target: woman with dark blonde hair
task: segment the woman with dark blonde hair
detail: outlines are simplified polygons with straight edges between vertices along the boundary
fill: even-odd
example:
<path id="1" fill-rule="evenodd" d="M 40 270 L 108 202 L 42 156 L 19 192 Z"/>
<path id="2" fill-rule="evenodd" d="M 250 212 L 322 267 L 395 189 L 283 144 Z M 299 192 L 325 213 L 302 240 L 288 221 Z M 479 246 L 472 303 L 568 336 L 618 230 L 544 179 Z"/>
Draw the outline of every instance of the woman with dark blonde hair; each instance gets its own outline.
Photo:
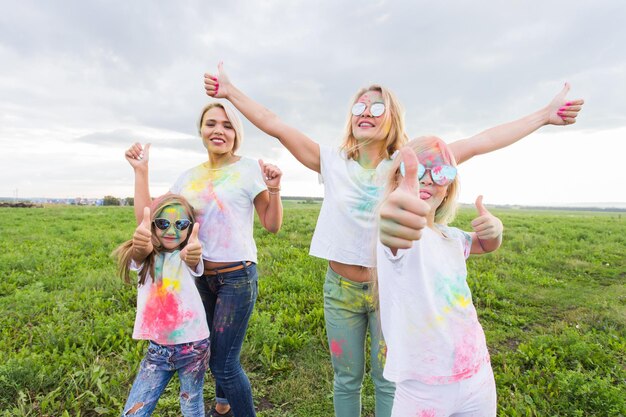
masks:
<path id="1" fill-rule="evenodd" d="M 253 237 L 254 210 L 258 215 L 261 225 L 270 232 L 277 233 L 282 223 L 282 204 L 279 193 L 282 174 L 279 167 L 235 154 L 243 138 L 241 120 L 228 106 L 215 102 L 203 107 L 197 128 L 208 154 L 207 161 L 184 172 L 169 191 L 185 196 L 195 208 L 194 214 L 199 225 L 199 239 L 202 244 L 203 274 L 195 280 L 206 311 L 206 317 L 211 333 L 211 355 L 209 365 L 216 382 L 216 404 L 209 412 L 209 416 L 232 416 L 243 417 L 256 416 L 250 383 L 240 363 L 240 353 L 250 317 L 258 295 L 257 250 Z M 148 167 L 149 145 L 144 148 L 137 142 L 126 151 L 126 158 L 135 170 L 135 213 L 138 221 L 141 210 L 150 203 L 148 183 Z"/>

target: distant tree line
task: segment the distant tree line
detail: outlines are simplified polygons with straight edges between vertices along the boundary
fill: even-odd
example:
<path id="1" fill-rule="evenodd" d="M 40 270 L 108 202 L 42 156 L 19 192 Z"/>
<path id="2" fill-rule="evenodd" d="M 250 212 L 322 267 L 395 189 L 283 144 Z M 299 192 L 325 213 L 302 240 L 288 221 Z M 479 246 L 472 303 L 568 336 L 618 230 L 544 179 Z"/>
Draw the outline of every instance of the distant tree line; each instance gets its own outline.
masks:
<path id="1" fill-rule="evenodd" d="M 134 198 L 132 197 L 127 197 L 124 199 L 117 198 L 113 196 L 108 195 L 103 197 L 103 205 L 106 206 L 118 206 L 122 205 L 129 206 L 134 206 Z"/>

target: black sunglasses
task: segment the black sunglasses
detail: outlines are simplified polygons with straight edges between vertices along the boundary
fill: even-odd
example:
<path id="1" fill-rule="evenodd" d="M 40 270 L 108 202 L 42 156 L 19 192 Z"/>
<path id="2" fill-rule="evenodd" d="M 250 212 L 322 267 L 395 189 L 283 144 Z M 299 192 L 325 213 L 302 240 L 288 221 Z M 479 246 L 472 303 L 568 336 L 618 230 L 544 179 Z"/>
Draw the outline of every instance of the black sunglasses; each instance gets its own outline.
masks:
<path id="1" fill-rule="evenodd" d="M 171 224 L 170 220 L 162 218 L 156 218 L 153 222 L 158 229 L 163 230 L 167 230 L 170 228 Z M 191 221 L 187 219 L 179 219 L 174 222 L 174 226 L 177 230 L 182 231 L 186 229 L 191 225 Z"/>

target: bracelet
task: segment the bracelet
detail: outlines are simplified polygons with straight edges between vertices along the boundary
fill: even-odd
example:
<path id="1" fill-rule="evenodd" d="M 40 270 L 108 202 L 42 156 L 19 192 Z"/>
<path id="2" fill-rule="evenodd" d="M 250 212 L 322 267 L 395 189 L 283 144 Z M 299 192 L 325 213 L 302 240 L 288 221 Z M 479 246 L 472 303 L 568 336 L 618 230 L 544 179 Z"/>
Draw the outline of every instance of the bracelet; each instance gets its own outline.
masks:
<path id="1" fill-rule="evenodd" d="M 275 192 L 269 191 L 268 189 L 268 193 L 271 195 L 276 195 L 280 194 L 280 190 Z"/>
<path id="2" fill-rule="evenodd" d="M 279 194 L 280 190 L 281 190 L 280 186 L 278 187 L 267 187 L 269 194 L 275 195 L 273 194 Z"/>

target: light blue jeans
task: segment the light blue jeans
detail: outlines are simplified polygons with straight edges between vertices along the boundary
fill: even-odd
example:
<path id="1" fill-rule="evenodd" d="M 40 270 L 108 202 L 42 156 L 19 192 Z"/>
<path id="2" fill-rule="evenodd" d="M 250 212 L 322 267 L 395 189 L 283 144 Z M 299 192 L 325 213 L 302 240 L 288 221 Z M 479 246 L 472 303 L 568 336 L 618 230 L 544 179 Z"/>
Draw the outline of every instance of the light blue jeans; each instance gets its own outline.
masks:
<path id="1" fill-rule="evenodd" d="M 395 389 L 395 384 L 382 378 L 386 352 L 386 348 L 380 327 L 378 312 L 373 302 L 371 291 L 371 283 L 366 282 L 362 283 L 349 280 L 337 274 L 329 267 L 327 271 L 324 287 L 324 310 L 327 334 L 334 374 L 334 407 L 336 417 L 359 417 L 361 413 L 361 389 L 365 371 L 365 349 L 366 335 L 369 328 L 371 343 L 371 376 L 374 383 L 376 399 L 375 413 L 376 417 L 390 417 Z"/>
<path id="2" fill-rule="evenodd" d="M 139 372 L 134 382 L 124 409 L 123 417 L 128 416 L 139 417 L 150 416 L 154 410 L 160 396 L 172 377 L 177 371 L 180 382 L 180 399 L 181 410 L 184 417 L 204 417 L 203 390 L 204 376 L 208 365 L 209 355 L 209 340 L 205 339 L 200 341 L 174 345 L 161 345 L 150 341 L 147 352 L 141 363 Z"/>

